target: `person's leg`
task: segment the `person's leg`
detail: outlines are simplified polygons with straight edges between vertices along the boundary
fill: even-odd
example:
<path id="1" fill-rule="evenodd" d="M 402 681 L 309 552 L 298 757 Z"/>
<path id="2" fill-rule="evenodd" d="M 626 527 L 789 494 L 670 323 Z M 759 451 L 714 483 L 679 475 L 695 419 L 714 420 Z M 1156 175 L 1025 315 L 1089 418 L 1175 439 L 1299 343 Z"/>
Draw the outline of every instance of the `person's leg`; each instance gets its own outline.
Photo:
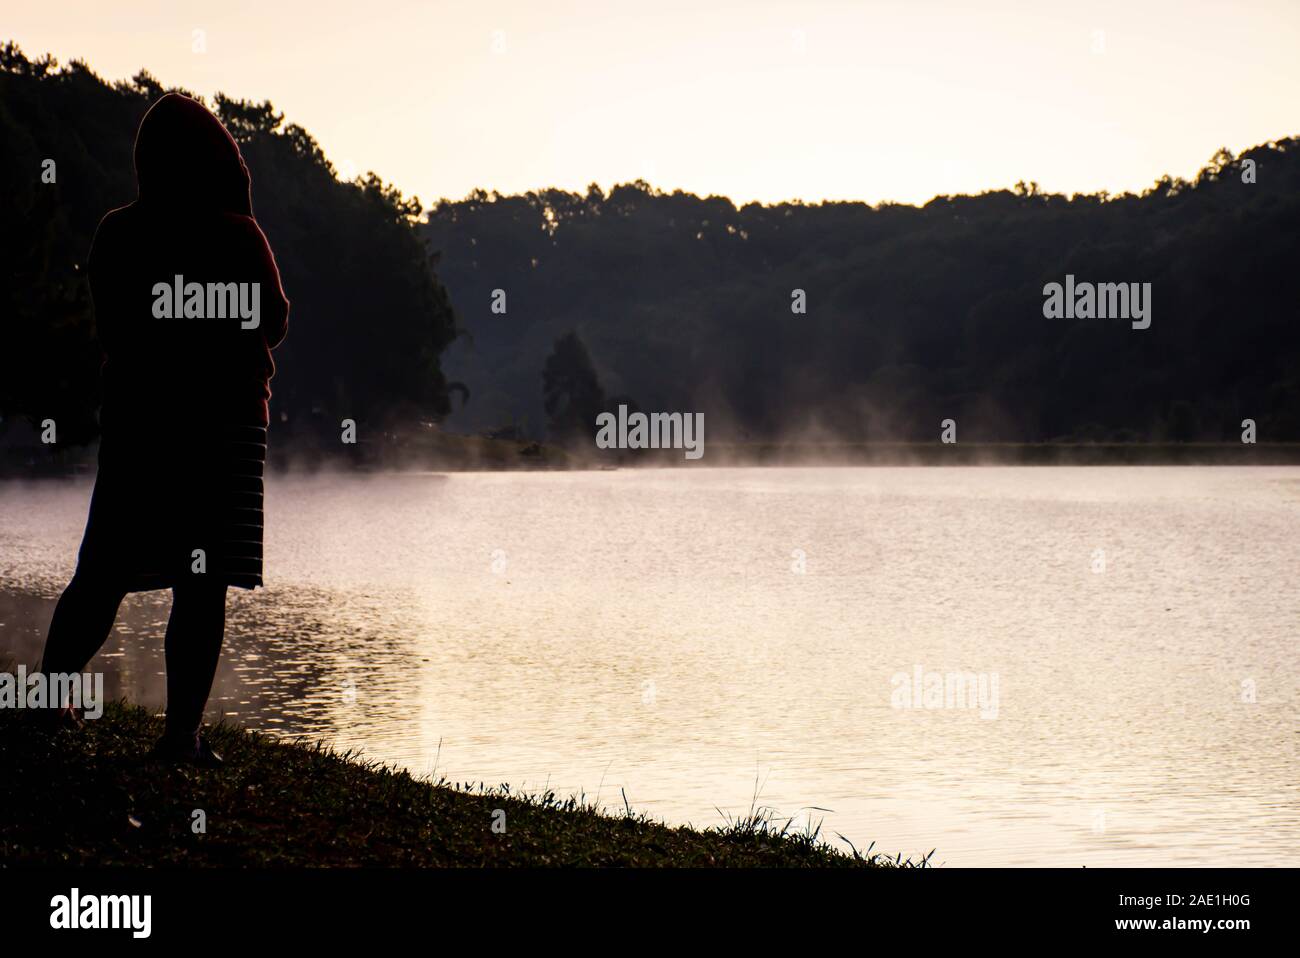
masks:
<path id="1" fill-rule="evenodd" d="M 125 591 L 121 588 L 99 580 L 92 576 L 77 572 L 58 600 L 42 656 L 41 669 L 46 675 L 81 673 L 109 636 Z"/>
<path id="2" fill-rule="evenodd" d="M 166 632 L 165 651 L 167 689 L 166 738 L 173 743 L 196 742 L 206 703 L 213 683 L 223 641 L 225 614 L 226 585 L 196 584 L 177 585 L 173 590 L 173 604 Z"/>

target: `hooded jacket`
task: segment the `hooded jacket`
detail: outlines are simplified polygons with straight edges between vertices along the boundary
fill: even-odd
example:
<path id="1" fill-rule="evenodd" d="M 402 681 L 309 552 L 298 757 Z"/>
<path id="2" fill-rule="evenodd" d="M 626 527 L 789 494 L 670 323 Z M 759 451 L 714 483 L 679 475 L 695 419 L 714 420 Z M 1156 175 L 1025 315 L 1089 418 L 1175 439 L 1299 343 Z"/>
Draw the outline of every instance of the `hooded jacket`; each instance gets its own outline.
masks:
<path id="1" fill-rule="evenodd" d="M 269 382 L 276 370 L 270 353 L 285 337 L 289 306 L 269 244 L 252 215 L 249 174 L 237 144 L 217 118 L 196 100 L 171 92 L 158 100 L 141 120 L 134 151 L 138 196 L 133 204 L 109 212 L 98 225 L 88 264 L 98 335 L 104 351 L 102 426 L 105 431 L 147 429 L 161 420 L 232 425 L 268 425 Z"/>

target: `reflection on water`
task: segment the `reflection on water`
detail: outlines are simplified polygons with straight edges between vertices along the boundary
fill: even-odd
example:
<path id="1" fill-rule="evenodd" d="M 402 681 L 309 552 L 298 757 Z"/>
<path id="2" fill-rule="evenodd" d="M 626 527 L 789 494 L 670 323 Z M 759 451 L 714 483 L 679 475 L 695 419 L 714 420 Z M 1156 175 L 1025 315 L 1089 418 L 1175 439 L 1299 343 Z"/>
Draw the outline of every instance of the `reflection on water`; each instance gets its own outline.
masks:
<path id="1" fill-rule="evenodd" d="M 633 805 L 671 821 L 712 824 L 757 802 L 884 850 L 922 853 L 938 846 L 937 862 L 968 864 L 1296 864 L 1299 673 L 1295 648 L 1300 602 L 1292 581 L 1300 547 L 1300 470 L 1289 468 L 733 469 L 272 479 L 268 492 L 267 590 L 232 591 L 226 652 L 209 713 L 282 734 L 304 734 L 447 778 L 580 792 L 621 807 L 623 788 Z M 57 592 L 70 574 L 90 492 L 86 483 L 0 484 L 0 656 L 35 662 Z M 108 690 L 157 707 L 163 704 L 162 636 L 169 596 L 132 595 L 101 658 Z M 997 718 L 968 709 L 892 709 L 893 676 L 915 669 L 999 676 Z"/>

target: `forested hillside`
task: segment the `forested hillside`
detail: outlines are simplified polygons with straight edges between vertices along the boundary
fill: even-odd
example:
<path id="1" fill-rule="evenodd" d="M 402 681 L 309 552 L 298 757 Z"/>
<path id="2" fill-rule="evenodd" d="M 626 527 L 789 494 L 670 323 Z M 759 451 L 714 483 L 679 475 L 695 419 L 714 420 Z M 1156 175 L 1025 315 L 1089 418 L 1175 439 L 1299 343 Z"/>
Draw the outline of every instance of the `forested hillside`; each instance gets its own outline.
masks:
<path id="1" fill-rule="evenodd" d="M 977 196 L 938 197 L 922 207 L 841 203 L 736 206 L 726 198 L 663 193 L 642 181 L 580 195 L 552 189 L 509 197 L 481 191 L 430 210 L 374 177 L 343 183 L 312 137 L 266 104 L 218 97 L 210 104 L 239 141 L 252 173 L 254 209 L 275 250 L 292 307 L 290 336 L 278 354 L 273 406 L 280 443 L 319 441 L 351 417 L 370 438 L 393 426 L 443 421 L 452 429 L 557 438 L 621 400 L 648 410 L 704 412 L 711 439 L 934 440 L 942 419 L 956 419 L 962 441 L 1235 441 L 1243 419 L 1254 419 L 1261 442 L 1300 441 L 1300 347 L 1295 266 L 1300 250 L 1300 140 L 1281 140 L 1234 155 L 1221 150 L 1191 183 L 1165 177 L 1142 195 L 1048 196 L 1031 183 Z M 11 44 L 0 48 L 0 324 L 0 435 L 21 420 L 57 419 L 63 444 L 94 439 L 99 357 L 83 266 L 98 218 L 135 197 L 131 154 L 135 125 L 165 87 L 146 73 L 108 84 L 84 64 L 31 60 Z M 1126 318 L 1047 318 L 1043 287 L 1069 275 L 1081 282 L 1151 284 L 1151 327 L 1136 330 Z"/>
<path id="2" fill-rule="evenodd" d="M 554 190 L 513 197 L 480 193 L 433 209 L 426 232 L 470 336 L 453 345 L 445 364 L 475 392 L 457 419 L 481 427 L 523 420 L 536 433 L 547 421 L 537 380 L 555 340 L 573 330 L 587 349 L 604 395 L 628 394 L 644 409 L 704 411 L 712 436 L 935 440 L 945 417 L 959 421 L 962 440 L 1239 440 L 1242 418 L 1257 420 L 1260 441 L 1300 440 L 1300 302 L 1295 279 L 1300 242 L 1300 141 L 1290 139 L 1232 155 L 1222 150 L 1191 183 L 1164 178 L 1141 196 L 1044 196 L 1033 183 L 977 196 L 938 197 L 921 207 L 844 203 L 735 206 L 725 198 L 661 193 L 642 182 L 580 195 Z M 1069 274 L 1084 282 L 1151 283 L 1151 326 L 1140 330 L 1124 319 L 1046 319 L 1043 288 Z M 792 312 L 792 290 L 806 293 L 806 314 Z M 493 290 L 503 290 L 505 313 L 493 312 Z"/>

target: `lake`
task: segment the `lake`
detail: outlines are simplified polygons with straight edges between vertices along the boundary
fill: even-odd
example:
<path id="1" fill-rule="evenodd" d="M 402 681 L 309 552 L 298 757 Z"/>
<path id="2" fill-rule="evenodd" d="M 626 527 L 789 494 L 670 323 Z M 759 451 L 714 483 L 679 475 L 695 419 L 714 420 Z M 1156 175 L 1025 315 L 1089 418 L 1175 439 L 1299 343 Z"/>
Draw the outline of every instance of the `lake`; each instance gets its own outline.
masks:
<path id="1" fill-rule="evenodd" d="M 1300 467 L 990 467 L 682 469 L 574 472 L 273 476 L 267 486 L 266 590 L 231 590 L 226 650 L 209 711 L 278 735 L 305 735 L 446 779 L 579 794 L 621 810 L 624 802 L 668 822 L 710 826 L 759 806 L 875 850 L 961 865 L 1300 865 L 1300 655 Z M 89 481 L 0 483 L 0 657 L 36 662 L 53 603 L 72 570 L 89 499 Z M 168 594 L 130 596 L 99 659 L 109 693 L 162 707 L 162 638 Z"/>

